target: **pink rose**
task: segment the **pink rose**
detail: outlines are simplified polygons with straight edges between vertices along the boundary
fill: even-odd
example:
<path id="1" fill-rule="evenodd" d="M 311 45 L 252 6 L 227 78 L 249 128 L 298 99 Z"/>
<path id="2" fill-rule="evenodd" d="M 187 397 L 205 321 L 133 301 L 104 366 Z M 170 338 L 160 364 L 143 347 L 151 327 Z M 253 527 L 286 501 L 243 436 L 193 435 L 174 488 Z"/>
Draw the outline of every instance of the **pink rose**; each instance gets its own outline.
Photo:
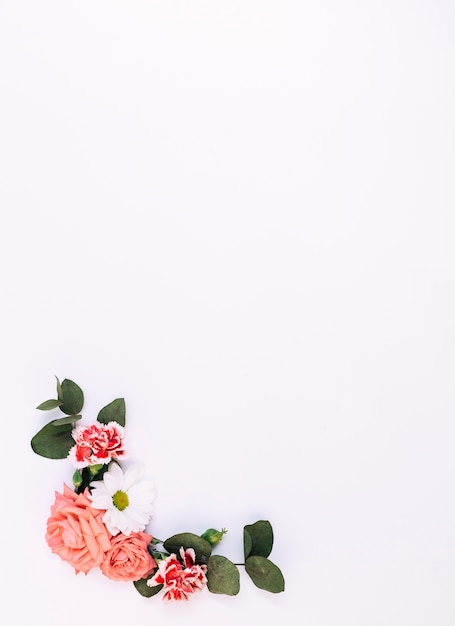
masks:
<path id="1" fill-rule="evenodd" d="M 76 443 L 69 452 L 69 457 L 75 466 L 80 469 L 88 466 L 100 464 L 108 464 L 112 459 L 119 460 L 126 458 L 126 453 L 123 446 L 124 430 L 122 426 L 115 422 L 110 422 L 106 425 L 101 423 L 96 423 L 89 426 L 77 425 L 72 432 L 72 436 Z"/>
<path id="2" fill-rule="evenodd" d="M 88 489 L 81 494 L 77 494 L 65 484 L 63 494 L 56 492 L 56 498 L 51 510 L 51 516 L 47 522 L 46 540 L 51 550 L 73 566 L 77 573 L 82 572 L 86 573 L 94 567 L 100 566 L 105 557 L 105 553 L 110 549 L 110 534 L 107 530 L 102 520 L 104 511 L 91 508 L 91 502 L 87 497 Z"/>
<path id="3" fill-rule="evenodd" d="M 186 550 L 182 547 L 179 552 L 181 561 L 177 559 L 176 555 L 172 554 L 163 561 L 159 562 L 159 568 L 157 572 L 147 583 L 148 586 L 164 585 L 164 595 L 163 599 L 166 601 L 175 600 L 188 600 L 191 594 L 205 586 L 207 581 L 205 574 L 207 570 L 205 565 L 200 566 L 195 564 L 195 552 L 191 548 Z"/>
<path id="4" fill-rule="evenodd" d="M 153 537 L 143 532 L 136 532 L 129 535 L 119 534 L 112 538 L 110 544 L 110 550 L 106 553 L 105 558 L 100 567 L 102 572 L 108 577 L 114 580 L 125 581 L 136 581 L 149 575 L 156 567 L 156 563 L 148 551 L 147 547 L 150 543 Z"/>

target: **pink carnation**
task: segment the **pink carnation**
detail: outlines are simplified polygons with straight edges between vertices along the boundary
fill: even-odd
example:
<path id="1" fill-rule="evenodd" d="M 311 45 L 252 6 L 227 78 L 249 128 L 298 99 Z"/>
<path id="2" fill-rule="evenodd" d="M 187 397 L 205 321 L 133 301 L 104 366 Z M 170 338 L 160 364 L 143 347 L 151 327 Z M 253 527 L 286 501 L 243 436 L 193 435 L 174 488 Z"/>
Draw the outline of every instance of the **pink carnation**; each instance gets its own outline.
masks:
<path id="1" fill-rule="evenodd" d="M 100 567 L 102 572 L 108 577 L 114 580 L 123 581 L 136 581 L 149 575 L 156 569 L 156 563 L 148 551 L 148 546 L 152 540 L 152 536 L 143 532 L 137 532 L 129 535 L 119 534 L 111 539 L 111 549 L 105 554 L 105 559 Z"/>
<path id="2" fill-rule="evenodd" d="M 91 569 L 101 565 L 105 557 L 105 552 L 111 548 L 110 535 L 102 520 L 104 511 L 93 509 L 87 497 L 88 490 L 81 494 L 77 494 L 65 484 L 63 494 L 56 492 L 56 498 L 51 510 L 51 516 L 48 520 L 47 527 L 46 540 L 51 550 L 74 567 L 77 573 L 82 572 L 86 573 Z"/>
<path id="3" fill-rule="evenodd" d="M 112 460 L 120 460 L 125 458 L 126 454 L 123 446 L 124 430 L 122 426 L 115 422 L 110 422 L 106 425 L 101 423 L 96 423 L 89 426 L 77 425 L 72 432 L 72 436 L 76 443 L 69 452 L 69 456 L 75 467 L 80 469 L 89 466 L 100 464 L 107 464 Z"/>
<path id="4" fill-rule="evenodd" d="M 178 560 L 175 554 L 172 554 L 159 564 L 159 568 L 156 574 L 147 582 L 148 586 L 164 585 L 164 595 L 163 599 L 167 601 L 174 600 L 188 600 L 189 596 L 206 585 L 207 580 L 205 575 L 207 570 L 205 565 L 202 566 L 195 564 L 195 552 L 191 548 L 186 550 L 182 547 L 179 551 L 182 563 Z"/>

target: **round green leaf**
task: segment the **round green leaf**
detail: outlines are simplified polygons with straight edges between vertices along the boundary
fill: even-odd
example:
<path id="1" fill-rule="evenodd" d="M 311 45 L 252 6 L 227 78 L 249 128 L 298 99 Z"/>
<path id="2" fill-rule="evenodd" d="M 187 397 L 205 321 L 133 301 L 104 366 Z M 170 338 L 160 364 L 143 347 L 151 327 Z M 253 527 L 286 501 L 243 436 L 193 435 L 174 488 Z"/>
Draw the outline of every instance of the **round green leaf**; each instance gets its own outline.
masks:
<path id="1" fill-rule="evenodd" d="M 133 583 L 135 587 L 140 594 L 145 597 L 151 597 L 159 593 L 163 587 L 163 585 L 159 585 L 151 587 L 147 585 L 147 581 L 154 575 L 152 574 L 146 578 L 141 579 Z"/>
<path id="2" fill-rule="evenodd" d="M 123 398 L 117 398 L 100 410 L 97 419 L 100 423 L 106 424 L 112 421 L 116 422 L 122 426 L 125 426 L 126 416 L 125 402 Z"/>
<path id="3" fill-rule="evenodd" d="M 230 595 L 230 596 L 237 595 L 240 589 L 240 581 L 239 572 L 236 566 L 230 560 L 223 556 L 215 555 L 209 558 L 207 565 L 207 586 L 210 592 L 214 593 Z"/>
<path id="4" fill-rule="evenodd" d="M 278 593 L 284 591 L 285 585 L 284 578 L 280 569 L 275 564 L 265 557 L 259 556 L 250 556 L 245 563 L 245 568 L 255 585 L 259 588 L 274 593 Z"/>
<path id="5" fill-rule="evenodd" d="M 82 410 L 84 402 L 84 396 L 80 387 L 76 383 L 66 378 L 61 384 L 61 388 L 63 403 L 60 407 L 60 410 L 67 415 L 76 415 Z"/>
<path id="6" fill-rule="evenodd" d="M 58 399 L 63 402 L 62 388 L 61 385 L 59 378 L 56 376 L 55 375 L 56 380 L 57 392 Z"/>
<path id="7" fill-rule="evenodd" d="M 272 549 L 273 543 L 273 532 L 271 524 L 265 520 L 260 520 L 253 524 L 244 526 L 244 554 L 246 559 L 250 556 L 257 556 L 268 557 Z"/>
<path id="8" fill-rule="evenodd" d="M 71 435 L 73 428 L 71 424 L 55 427 L 55 422 L 59 420 L 55 420 L 50 422 L 46 425 L 32 438 L 31 443 L 32 449 L 38 454 L 46 458 L 57 459 L 66 458 L 70 449 L 72 448 L 75 442 Z"/>
<path id="9" fill-rule="evenodd" d="M 193 548 L 195 552 L 197 561 L 205 561 L 211 554 L 212 548 L 211 544 L 199 536 L 192 533 L 187 532 L 174 535 L 167 540 L 162 544 L 167 552 L 176 554 L 178 557 L 180 548 Z"/>
<path id="10" fill-rule="evenodd" d="M 245 526 L 244 529 L 244 533 L 243 537 L 244 541 L 244 557 L 246 560 L 250 554 L 252 549 L 253 543 L 253 541 L 250 533 L 247 526 Z"/>

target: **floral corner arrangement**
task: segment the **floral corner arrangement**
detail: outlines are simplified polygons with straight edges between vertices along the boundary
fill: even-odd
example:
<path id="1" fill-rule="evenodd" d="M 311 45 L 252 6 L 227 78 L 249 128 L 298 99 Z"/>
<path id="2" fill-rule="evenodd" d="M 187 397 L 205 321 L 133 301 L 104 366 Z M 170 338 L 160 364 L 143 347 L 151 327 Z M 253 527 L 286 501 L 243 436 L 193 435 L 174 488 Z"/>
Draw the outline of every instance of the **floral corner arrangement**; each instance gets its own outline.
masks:
<path id="1" fill-rule="evenodd" d="M 268 558 L 273 546 L 273 528 L 267 520 L 260 520 L 243 527 L 244 563 L 236 564 L 224 556 L 212 553 L 228 530 L 210 528 L 200 535 L 190 532 L 182 532 L 160 541 L 146 530 L 152 518 L 155 486 L 147 476 L 145 464 L 133 462 L 126 467 L 127 452 L 124 443 L 126 415 L 124 398 L 117 398 L 100 410 L 95 421 L 83 425 L 81 412 L 84 404 L 83 390 L 69 378 L 60 382 L 57 377 L 57 398 L 44 401 L 36 408 L 42 411 L 60 410 L 64 415 L 49 422 L 35 434 L 31 441 L 32 451 L 41 456 L 52 459 L 68 459 L 74 467 L 73 486 L 63 485 L 62 493 L 56 492 L 45 537 L 50 549 L 73 567 L 76 573 L 86 573 L 98 567 L 104 575 L 113 580 L 131 582 L 142 596 L 151 597 L 161 593 L 165 601 L 188 600 L 193 593 L 206 588 L 212 593 L 236 596 L 240 589 L 239 567 L 243 567 L 255 585 L 262 590 L 277 593 L 284 591 L 285 583 L 281 570 Z"/>

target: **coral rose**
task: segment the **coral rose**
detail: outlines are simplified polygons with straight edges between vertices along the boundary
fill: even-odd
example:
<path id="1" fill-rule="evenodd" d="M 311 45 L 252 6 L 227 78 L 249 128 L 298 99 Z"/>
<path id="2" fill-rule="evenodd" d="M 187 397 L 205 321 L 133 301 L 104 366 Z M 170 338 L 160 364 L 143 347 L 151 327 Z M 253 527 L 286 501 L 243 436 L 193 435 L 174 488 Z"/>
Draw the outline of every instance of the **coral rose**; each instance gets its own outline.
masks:
<path id="1" fill-rule="evenodd" d="M 123 581 L 136 581 L 149 575 L 156 567 L 156 563 L 148 551 L 147 547 L 150 543 L 153 537 L 143 532 L 136 532 L 128 535 L 118 534 L 111 539 L 110 550 L 106 553 L 104 561 L 100 566 L 102 572 L 108 577 L 114 580 Z"/>
<path id="2" fill-rule="evenodd" d="M 104 560 L 105 554 L 111 547 L 110 540 L 111 535 L 107 530 L 102 520 L 104 511 L 93 509 L 90 501 L 87 497 L 88 489 L 81 494 L 77 494 L 65 484 L 63 494 L 56 492 L 56 498 L 51 510 L 51 516 L 47 522 L 46 540 L 51 550 L 74 567 L 77 573 L 82 572 L 86 573 L 94 567 L 100 566 Z"/>

